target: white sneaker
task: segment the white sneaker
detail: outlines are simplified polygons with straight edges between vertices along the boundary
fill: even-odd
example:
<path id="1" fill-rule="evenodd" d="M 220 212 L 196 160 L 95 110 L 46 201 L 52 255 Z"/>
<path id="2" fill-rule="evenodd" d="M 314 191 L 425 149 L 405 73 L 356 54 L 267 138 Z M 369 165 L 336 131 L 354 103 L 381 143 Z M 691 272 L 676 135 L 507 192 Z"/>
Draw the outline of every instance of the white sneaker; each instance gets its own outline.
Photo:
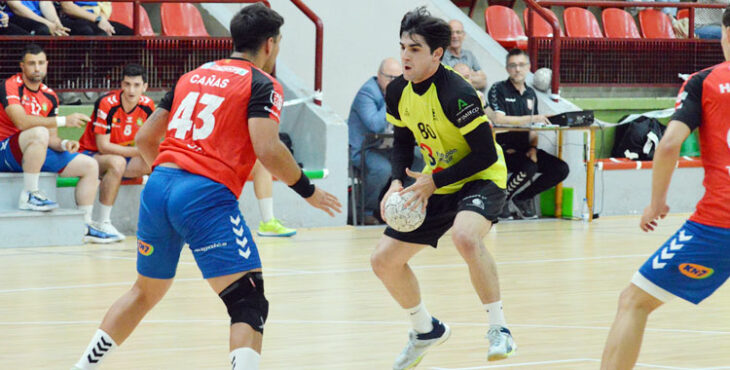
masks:
<path id="1" fill-rule="evenodd" d="M 488 361 L 493 361 L 505 359 L 515 353 L 517 346 L 513 339 L 509 330 L 505 327 L 494 325 L 488 330 L 487 337 L 490 343 L 488 354 Z"/>
<path id="2" fill-rule="evenodd" d="M 426 351 L 432 347 L 442 344 L 450 337 L 450 328 L 435 318 L 432 317 L 433 330 L 428 333 L 419 334 L 413 330 L 409 330 L 409 341 L 407 345 L 397 358 L 393 366 L 394 370 L 412 369 L 416 367 L 425 355 Z"/>
<path id="3" fill-rule="evenodd" d="M 41 191 L 37 190 L 29 192 L 24 190 L 21 193 L 19 197 L 19 209 L 23 210 L 44 211 L 50 211 L 59 207 L 56 202 L 49 200 L 45 194 Z"/>
<path id="4" fill-rule="evenodd" d="M 105 233 L 113 236 L 120 241 L 125 240 L 126 236 L 120 232 L 114 227 L 110 221 L 104 221 L 106 222 L 96 223 L 97 229 Z"/>
<path id="5" fill-rule="evenodd" d="M 98 226 L 92 223 L 86 225 L 86 233 L 83 239 L 83 243 L 93 243 L 106 244 L 115 242 L 119 241 L 116 236 L 108 234 L 100 230 L 99 230 Z"/>

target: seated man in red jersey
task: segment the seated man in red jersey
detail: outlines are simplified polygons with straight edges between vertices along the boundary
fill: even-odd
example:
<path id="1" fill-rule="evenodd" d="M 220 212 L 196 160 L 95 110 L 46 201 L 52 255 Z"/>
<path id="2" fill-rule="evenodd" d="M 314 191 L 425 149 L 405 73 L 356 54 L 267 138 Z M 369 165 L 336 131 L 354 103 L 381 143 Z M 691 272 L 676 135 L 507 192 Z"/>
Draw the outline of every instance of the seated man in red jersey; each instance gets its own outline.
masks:
<path id="1" fill-rule="evenodd" d="M 101 181 L 99 196 L 101 216 L 96 225 L 99 230 L 114 236 L 116 240 L 122 240 L 126 237 L 112 225 L 110 218 L 112 208 L 119 190 L 122 178 L 135 178 L 150 173 L 151 169 L 140 156 L 134 144 L 134 139 L 138 130 L 155 108 L 153 100 L 142 94 L 147 90 L 147 71 L 139 64 L 128 64 L 123 68 L 121 89 L 110 92 L 97 100 L 92 116 L 93 125 L 88 125 L 80 141 L 80 152 L 92 157 L 98 162 Z"/>
<path id="2" fill-rule="evenodd" d="M 47 71 L 48 62 L 45 52 L 38 45 L 30 44 L 23 50 L 20 64 L 21 72 L 0 83 L 0 172 L 23 172 L 24 186 L 19 199 L 19 208 L 24 210 L 39 211 L 48 211 L 58 208 L 58 203 L 47 198 L 39 188 L 40 171 L 54 172 L 66 177 L 80 177 L 75 190 L 75 197 L 78 208 L 84 211 L 84 220 L 87 226 L 83 242 L 106 243 L 112 242 L 112 236 L 97 229 L 91 222 L 93 203 L 98 187 L 98 167 L 96 162 L 90 158 L 78 155 L 79 142 L 68 140 L 61 140 L 57 134 L 57 126 L 81 127 L 91 119 L 85 115 L 76 113 L 63 117 L 57 117 L 58 98 L 55 92 L 42 83 Z"/>

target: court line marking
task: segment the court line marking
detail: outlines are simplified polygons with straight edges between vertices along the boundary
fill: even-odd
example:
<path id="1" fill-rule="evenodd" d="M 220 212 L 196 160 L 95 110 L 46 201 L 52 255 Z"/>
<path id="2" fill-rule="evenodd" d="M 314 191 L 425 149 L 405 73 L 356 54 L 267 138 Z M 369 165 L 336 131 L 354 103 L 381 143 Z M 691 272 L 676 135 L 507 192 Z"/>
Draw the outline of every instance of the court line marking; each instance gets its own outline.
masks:
<path id="1" fill-rule="evenodd" d="M 318 325 L 326 324 L 331 325 L 372 325 L 395 326 L 408 326 L 409 323 L 402 321 L 389 321 L 367 320 L 356 321 L 352 320 L 307 320 L 285 319 L 277 319 L 273 320 L 268 320 L 266 324 L 285 324 Z M 99 320 L 75 320 L 65 321 L 0 321 L 0 326 L 22 326 L 45 325 L 74 325 L 99 324 Z M 608 331 L 611 327 L 593 326 L 561 325 L 518 324 L 510 324 L 510 327 L 558 329 L 599 330 Z M 646 328 L 647 332 L 677 333 L 686 334 L 730 335 L 730 331 L 702 330 L 672 329 L 660 328 Z M 197 323 L 229 323 L 230 320 L 218 319 L 187 319 L 165 320 L 156 319 L 158 320 L 143 320 L 144 323 L 155 324 L 174 324 Z M 448 322 L 449 325 L 455 327 L 482 327 L 487 328 L 490 324 L 483 322 Z"/>
<path id="2" fill-rule="evenodd" d="M 532 260 L 516 261 L 507 261 L 495 263 L 499 265 L 533 264 L 550 263 L 573 262 L 583 261 L 617 259 L 643 257 L 647 257 L 647 254 L 633 254 L 629 255 L 598 256 L 590 257 L 582 257 L 555 259 Z M 272 268 L 265 268 L 266 271 L 275 271 L 272 273 L 265 273 L 265 277 L 273 277 L 303 275 L 314 275 L 363 272 L 370 272 L 371 268 L 340 269 L 320 270 L 295 270 Z M 125 282 L 116 282 L 92 284 L 87 284 L 63 286 L 35 287 L 8 289 L 0 289 L 0 294 L 7 293 L 69 289 L 83 288 L 104 287 L 124 285 L 132 285 L 132 281 Z M 466 267 L 465 263 L 457 264 L 429 265 L 420 265 L 410 266 L 415 270 L 428 270 L 439 269 L 462 268 Z M 176 278 L 175 282 L 202 281 L 202 278 Z M 115 257 L 119 259 L 137 259 L 130 257 Z M 191 264 L 195 262 L 186 262 Z"/>
<path id="3" fill-rule="evenodd" d="M 448 368 L 442 367 L 430 367 L 434 370 L 471 370 L 488 369 L 505 368 L 540 365 L 546 365 L 566 363 L 587 362 L 596 363 L 600 363 L 600 359 L 584 358 L 579 358 L 575 359 L 555 360 L 534 362 L 518 363 L 494 365 L 489 365 L 474 367 Z M 636 363 L 636 367 L 642 367 L 662 369 L 681 370 L 689 370 L 700 369 L 709 370 L 710 368 L 691 368 L 641 363 Z M 710 369 L 721 369 L 719 368 L 712 368 Z"/>

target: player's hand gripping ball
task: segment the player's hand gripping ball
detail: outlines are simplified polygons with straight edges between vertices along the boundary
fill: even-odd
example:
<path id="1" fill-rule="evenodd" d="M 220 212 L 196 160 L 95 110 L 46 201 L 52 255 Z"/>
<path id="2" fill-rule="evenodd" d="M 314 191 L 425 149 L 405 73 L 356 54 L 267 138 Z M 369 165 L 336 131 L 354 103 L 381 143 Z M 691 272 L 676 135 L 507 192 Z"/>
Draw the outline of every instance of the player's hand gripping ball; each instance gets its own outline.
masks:
<path id="1" fill-rule="evenodd" d="M 404 203 L 414 195 L 411 191 L 402 195 L 394 191 L 388 198 L 384 206 L 384 215 L 389 226 L 399 232 L 409 232 L 418 228 L 424 221 L 426 214 L 419 205 L 416 209 L 405 208 Z"/>

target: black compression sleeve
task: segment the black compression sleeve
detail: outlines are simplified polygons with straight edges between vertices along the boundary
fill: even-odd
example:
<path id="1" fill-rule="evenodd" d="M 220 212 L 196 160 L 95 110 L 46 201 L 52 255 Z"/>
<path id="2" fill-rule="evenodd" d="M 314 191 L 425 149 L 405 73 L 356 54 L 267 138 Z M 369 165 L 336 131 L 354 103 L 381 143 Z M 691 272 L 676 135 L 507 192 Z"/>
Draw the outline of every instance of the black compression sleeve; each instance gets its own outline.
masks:
<path id="1" fill-rule="evenodd" d="M 407 176 L 405 172 L 406 168 L 410 167 L 414 159 L 414 155 L 413 148 L 415 144 L 415 140 L 411 131 L 407 128 L 394 126 L 394 139 L 391 157 L 392 171 L 391 178 L 399 180 L 403 183 Z"/>
<path id="2" fill-rule="evenodd" d="M 464 136 L 464 137 L 471 149 L 470 153 L 464 157 L 457 163 L 437 173 L 433 174 L 433 179 L 437 189 L 469 177 L 479 172 L 488 168 L 498 160 L 498 158 L 491 129 L 488 123 L 482 123 L 476 128 Z"/>

